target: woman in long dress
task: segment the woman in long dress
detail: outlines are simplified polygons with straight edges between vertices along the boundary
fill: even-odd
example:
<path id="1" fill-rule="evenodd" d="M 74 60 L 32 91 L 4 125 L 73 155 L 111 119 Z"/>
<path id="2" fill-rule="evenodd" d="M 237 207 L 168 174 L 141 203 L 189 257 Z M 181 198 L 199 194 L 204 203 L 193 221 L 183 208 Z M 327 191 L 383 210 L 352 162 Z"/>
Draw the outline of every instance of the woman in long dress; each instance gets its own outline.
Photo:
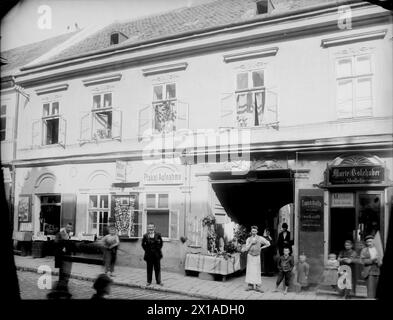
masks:
<path id="1" fill-rule="evenodd" d="M 266 248 L 270 246 L 270 242 L 264 238 L 258 235 L 258 226 L 251 226 L 251 236 L 247 239 L 246 244 L 244 251 L 248 252 L 247 258 L 246 277 L 245 282 L 248 284 L 247 291 L 252 290 L 263 292 L 261 288 L 262 281 L 261 278 L 261 258 L 260 260 L 261 249 Z"/>

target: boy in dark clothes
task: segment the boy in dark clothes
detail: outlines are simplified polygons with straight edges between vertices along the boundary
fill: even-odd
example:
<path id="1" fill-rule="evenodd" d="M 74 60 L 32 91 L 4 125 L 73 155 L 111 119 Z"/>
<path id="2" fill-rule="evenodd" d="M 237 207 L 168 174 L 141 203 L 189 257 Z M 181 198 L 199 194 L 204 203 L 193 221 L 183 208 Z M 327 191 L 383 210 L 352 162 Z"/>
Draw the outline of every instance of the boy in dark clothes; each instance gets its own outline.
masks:
<path id="1" fill-rule="evenodd" d="M 291 275 L 294 265 L 294 260 L 292 256 L 290 254 L 290 249 L 286 246 L 283 250 L 283 255 L 279 257 L 278 264 L 278 268 L 279 272 L 278 277 L 276 283 L 276 288 L 273 292 L 278 292 L 278 288 L 283 279 L 285 279 L 284 284 L 284 294 L 287 294 L 288 288 L 290 284 Z"/>

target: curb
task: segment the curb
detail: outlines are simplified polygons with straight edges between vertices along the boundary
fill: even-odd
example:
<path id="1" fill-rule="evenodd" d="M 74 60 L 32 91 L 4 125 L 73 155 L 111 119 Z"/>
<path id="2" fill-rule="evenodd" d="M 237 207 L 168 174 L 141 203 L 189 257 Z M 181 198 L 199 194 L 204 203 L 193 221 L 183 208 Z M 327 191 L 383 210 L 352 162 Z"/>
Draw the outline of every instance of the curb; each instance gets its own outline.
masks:
<path id="1" fill-rule="evenodd" d="M 228 300 L 213 296 L 195 293 L 191 293 L 173 289 L 167 289 L 160 287 L 140 285 L 131 283 L 117 282 L 119 281 L 114 280 L 113 283 L 115 285 L 126 287 L 142 289 L 150 290 L 154 291 L 171 293 L 189 296 L 189 297 L 193 297 L 208 300 Z M 95 278 L 93 278 L 88 276 L 84 276 L 72 274 L 71 273 L 70 278 L 80 280 L 94 282 Z M 33 267 L 20 266 L 16 266 L 16 270 L 37 273 L 38 269 Z M 58 271 L 51 271 L 51 275 L 58 276 Z"/>

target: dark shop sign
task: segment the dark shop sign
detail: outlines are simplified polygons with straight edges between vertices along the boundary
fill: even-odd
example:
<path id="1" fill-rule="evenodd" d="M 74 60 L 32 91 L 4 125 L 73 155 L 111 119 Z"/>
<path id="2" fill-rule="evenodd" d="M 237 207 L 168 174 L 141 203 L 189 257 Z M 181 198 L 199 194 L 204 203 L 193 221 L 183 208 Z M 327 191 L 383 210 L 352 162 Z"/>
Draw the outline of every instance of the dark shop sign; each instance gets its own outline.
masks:
<path id="1" fill-rule="evenodd" d="M 382 183 L 384 180 L 384 167 L 378 166 L 359 166 L 355 167 L 329 167 L 329 184 L 363 184 Z"/>
<path id="2" fill-rule="evenodd" d="M 301 231 L 318 232 L 323 231 L 323 207 L 324 203 L 323 200 L 323 196 L 311 195 L 307 196 L 303 195 L 304 196 L 300 196 L 300 227 Z"/>

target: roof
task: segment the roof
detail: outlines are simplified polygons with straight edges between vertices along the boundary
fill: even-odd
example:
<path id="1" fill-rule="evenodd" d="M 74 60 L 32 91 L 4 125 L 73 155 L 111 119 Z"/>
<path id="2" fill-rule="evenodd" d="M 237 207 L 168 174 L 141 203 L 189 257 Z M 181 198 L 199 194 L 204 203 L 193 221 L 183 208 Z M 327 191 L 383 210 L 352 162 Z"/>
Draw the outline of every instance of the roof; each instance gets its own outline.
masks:
<path id="1" fill-rule="evenodd" d="M 77 31 L 61 35 L 37 42 L 15 48 L 5 51 L 0 53 L 2 60 L 3 64 L 1 66 L 1 76 L 3 77 L 11 74 L 16 71 L 23 66 L 29 63 L 38 58 L 52 49 L 58 45 L 64 42 L 74 35 Z"/>
<path id="2" fill-rule="evenodd" d="M 148 42 L 157 42 L 169 37 L 181 37 L 181 35 L 202 33 L 208 30 L 215 29 L 219 30 L 234 24 L 251 22 L 262 18 L 296 10 L 310 8 L 326 4 L 339 6 L 345 2 L 360 2 L 360 0 L 271 0 L 274 8 L 269 14 L 258 14 L 256 8 L 256 0 L 212 0 L 212 1 L 194 6 L 186 7 L 128 21 L 116 21 L 82 38 L 82 40 L 69 45 L 62 50 L 39 62 L 32 64 L 28 68 L 44 65 L 99 53 L 104 50 L 114 51 L 125 47 L 134 46 Z M 124 42 L 114 45 L 110 45 L 110 35 L 114 32 L 120 32 L 128 38 Z M 15 61 L 15 65 L 19 66 L 32 59 L 19 57 L 22 61 Z M 44 51 L 38 42 L 34 48 L 38 51 Z M 31 52 L 26 49 L 29 57 Z M 23 55 L 23 49 L 19 52 Z"/>
<path id="3" fill-rule="evenodd" d="M 88 54 L 92 54 L 111 47 L 115 50 L 124 47 L 148 41 L 157 41 L 163 38 L 178 35 L 189 32 L 202 32 L 207 29 L 224 27 L 229 25 L 253 20 L 259 16 L 256 10 L 256 0 L 217 0 L 190 7 L 186 7 L 155 15 L 149 16 L 131 21 L 119 22 L 114 22 L 101 30 L 80 42 L 73 45 L 46 61 L 51 62 L 68 59 Z M 269 15 L 325 4 L 341 3 L 346 0 L 272 0 L 275 9 Z M 110 34 L 117 31 L 123 33 L 128 39 L 120 44 L 114 45 L 110 45 Z"/>

